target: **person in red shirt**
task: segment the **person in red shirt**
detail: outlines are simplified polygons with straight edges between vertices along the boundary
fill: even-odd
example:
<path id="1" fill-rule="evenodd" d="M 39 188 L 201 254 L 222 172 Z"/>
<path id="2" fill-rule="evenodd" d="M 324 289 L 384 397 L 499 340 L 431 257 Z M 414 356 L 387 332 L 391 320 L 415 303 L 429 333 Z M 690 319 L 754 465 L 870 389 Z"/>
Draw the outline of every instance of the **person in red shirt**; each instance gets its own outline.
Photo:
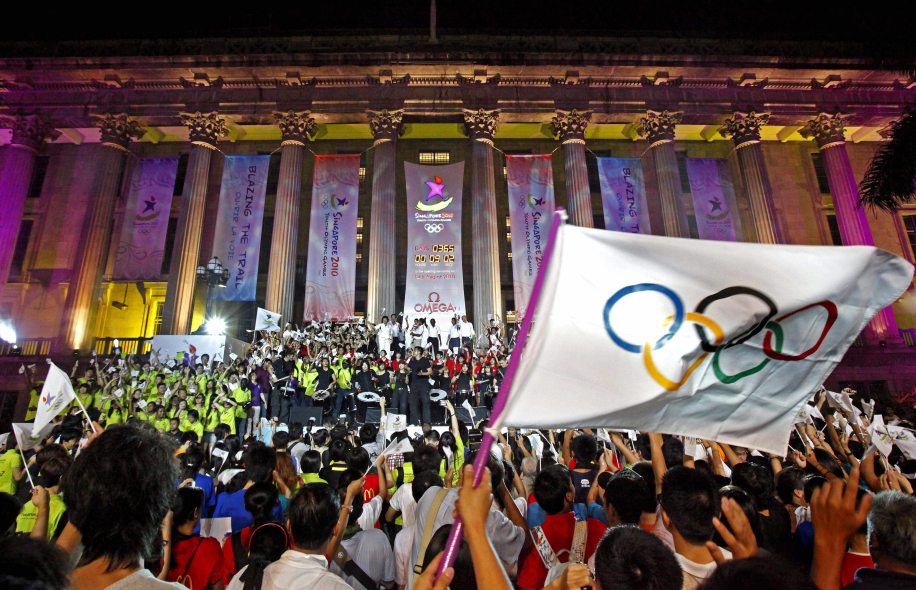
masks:
<path id="1" fill-rule="evenodd" d="M 841 568 L 841 583 L 843 587 L 854 582 L 856 572 L 861 568 L 874 568 L 875 566 L 869 551 L 868 534 L 868 528 L 867 524 L 863 524 L 861 528 L 849 539 L 847 546 L 847 550 L 843 557 Z M 856 507 L 858 508 L 863 499 L 868 493 L 859 487 L 856 503 Z"/>
<path id="2" fill-rule="evenodd" d="M 571 551 L 576 522 L 573 506 L 575 494 L 572 478 L 568 469 L 561 465 L 553 465 L 542 471 L 534 481 L 534 495 L 538 505 L 546 511 L 547 515 L 541 529 L 554 552 L 558 554 L 562 551 Z M 519 587 L 525 589 L 538 589 L 543 587 L 548 572 L 538 551 L 533 549 L 520 567 L 517 583 Z M 587 519 L 587 536 L 584 560 L 590 558 L 608 527 L 596 519 Z M 569 553 L 564 553 L 558 560 L 565 563 L 569 558 Z"/>
<path id="3" fill-rule="evenodd" d="M 217 539 L 194 534 L 194 529 L 200 521 L 204 494 L 201 488 L 184 487 L 179 489 L 173 513 L 173 525 L 172 534 L 173 544 L 170 564 L 167 580 L 173 582 L 177 582 L 196 590 L 220 590 L 224 589 L 225 566 L 222 549 Z"/>

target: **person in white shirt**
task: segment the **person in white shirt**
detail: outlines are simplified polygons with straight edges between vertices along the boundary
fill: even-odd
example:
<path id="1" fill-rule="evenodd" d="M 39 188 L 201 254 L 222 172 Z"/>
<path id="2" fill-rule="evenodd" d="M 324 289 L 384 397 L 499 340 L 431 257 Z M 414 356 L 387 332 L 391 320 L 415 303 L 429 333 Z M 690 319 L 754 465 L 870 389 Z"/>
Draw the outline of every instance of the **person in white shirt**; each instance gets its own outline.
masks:
<path id="1" fill-rule="evenodd" d="M 411 344 L 411 348 L 423 347 L 423 337 L 424 327 L 421 320 L 415 318 L 413 326 L 410 332 L 411 338 L 412 339 Z"/>
<path id="2" fill-rule="evenodd" d="M 456 354 L 461 345 L 460 335 L 460 329 L 457 317 L 453 317 L 451 320 L 451 326 L 449 327 L 448 344 L 449 351 L 453 354 Z"/>
<path id="3" fill-rule="evenodd" d="M 464 347 L 472 342 L 472 340 L 475 335 L 475 331 L 472 323 L 468 321 L 467 316 L 463 315 L 459 324 L 461 341 L 461 346 Z"/>
<path id="4" fill-rule="evenodd" d="M 392 333 L 391 327 L 387 316 L 383 316 L 381 323 L 377 327 L 377 343 L 379 354 L 382 350 L 386 351 L 390 350 L 391 345 Z"/>
<path id="5" fill-rule="evenodd" d="M 441 343 L 440 340 L 440 330 L 436 324 L 436 319 L 430 319 L 428 328 L 427 329 L 427 343 L 432 346 L 433 358 L 435 358 L 438 354 Z"/>
<path id="6" fill-rule="evenodd" d="M 399 588 L 404 589 L 412 577 L 408 569 L 415 535 L 417 528 L 414 523 L 413 512 L 417 502 L 425 493 L 431 487 L 438 489 L 443 486 L 442 478 L 437 474 L 431 471 L 423 471 L 417 475 L 411 484 L 404 484 L 401 488 L 410 486 L 411 499 L 413 503 L 409 525 L 405 514 L 404 525 L 401 531 L 396 535 L 394 545 L 394 552 L 396 567 L 396 575 L 395 580 Z"/>

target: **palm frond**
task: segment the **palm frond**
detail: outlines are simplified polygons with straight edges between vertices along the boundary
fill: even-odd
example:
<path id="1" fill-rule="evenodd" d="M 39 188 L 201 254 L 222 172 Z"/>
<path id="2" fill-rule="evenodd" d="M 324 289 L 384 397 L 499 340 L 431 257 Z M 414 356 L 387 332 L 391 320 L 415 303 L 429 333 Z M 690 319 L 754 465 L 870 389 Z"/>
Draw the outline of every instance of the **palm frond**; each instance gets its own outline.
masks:
<path id="1" fill-rule="evenodd" d="M 889 130 L 889 139 L 883 142 L 873 157 L 865 176 L 859 187 L 859 205 L 892 212 L 914 200 L 914 186 L 916 186 L 916 110 L 910 108 L 905 111 L 903 115 Z"/>

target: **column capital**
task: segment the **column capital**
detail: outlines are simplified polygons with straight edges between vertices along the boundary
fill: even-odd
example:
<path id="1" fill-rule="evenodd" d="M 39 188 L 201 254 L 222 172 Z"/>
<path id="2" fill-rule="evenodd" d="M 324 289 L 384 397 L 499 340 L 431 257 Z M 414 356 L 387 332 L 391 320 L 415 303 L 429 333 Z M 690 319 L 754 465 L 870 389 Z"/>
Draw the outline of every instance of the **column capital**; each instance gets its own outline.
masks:
<path id="1" fill-rule="evenodd" d="M 650 143 L 650 148 L 662 143 L 672 142 L 674 139 L 676 123 L 680 123 L 683 113 L 678 111 L 674 111 L 670 112 L 666 110 L 660 112 L 649 110 L 645 117 L 640 118 L 636 128 L 637 133 L 642 137 L 645 137 Z"/>
<path id="2" fill-rule="evenodd" d="M 760 127 L 768 122 L 770 115 L 769 113 L 757 113 L 754 111 L 747 113 L 736 111 L 732 118 L 726 119 L 724 126 L 719 129 L 720 134 L 726 137 L 732 136 L 736 149 L 760 142 Z"/>
<path id="3" fill-rule="evenodd" d="M 229 132 L 225 119 L 220 118 L 217 112 L 204 113 L 198 112 L 192 113 L 179 113 L 182 123 L 189 128 L 189 138 L 192 144 L 204 146 L 210 149 L 215 149 L 219 137 L 227 136 Z"/>
<path id="4" fill-rule="evenodd" d="M 466 109 L 462 109 L 465 123 L 465 134 L 469 136 L 473 141 L 480 141 L 492 145 L 494 136 L 497 126 L 500 111 L 497 109 L 488 111 L 482 108 L 476 111 Z"/>
<path id="5" fill-rule="evenodd" d="M 375 140 L 375 144 L 381 143 L 387 141 L 394 141 L 403 134 L 403 109 L 391 111 L 385 109 L 381 111 L 366 110 L 369 118 L 370 129 Z"/>
<path id="6" fill-rule="evenodd" d="M 309 111 L 296 112 L 291 110 L 287 112 L 274 111 L 273 114 L 279 125 L 282 136 L 282 141 L 281 145 L 304 145 L 308 142 L 308 137 L 314 137 L 317 131 L 315 130 L 316 120 L 310 116 Z"/>
<path id="7" fill-rule="evenodd" d="M 139 123 L 131 118 L 125 113 L 115 114 L 90 115 L 94 125 L 101 128 L 101 144 L 125 151 L 133 138 L 138 139 L 144 135 L 145 131 L 141 129 Z"/>
<path id="8" fill-rule="evenodd" d="M 803 128 L 799 130 L 799 134 L 806 139 L 814 139 L 821 150 L 845 144 L 845 129 L 847 122 L 851 119 L 851 115 L 845 115 L 840 113 L 830 114 L 822 112 L 813 119 L 807 121 Z"/>
<path id="9" fill-rule="evenodd" d="M 45 141 L 49 139 L 55 139 L 61 135 L 42 117 L 38 114 L 24 115 L 19 114 L 15 115 L 0 115 L 0 120 L 12 130 L 11 146 L 27 149 L 37 153 Z"/>
<path id="10" fill-rule="evenodd" d="M 568 112 L 558 110 L 556 116 L 551 119 L 555 134 L 558 135 L 562 143 L 585 143 L 584 138 L 585 131 L 592 115 L 592 111 L 579 111 L 574 109 Z"/>

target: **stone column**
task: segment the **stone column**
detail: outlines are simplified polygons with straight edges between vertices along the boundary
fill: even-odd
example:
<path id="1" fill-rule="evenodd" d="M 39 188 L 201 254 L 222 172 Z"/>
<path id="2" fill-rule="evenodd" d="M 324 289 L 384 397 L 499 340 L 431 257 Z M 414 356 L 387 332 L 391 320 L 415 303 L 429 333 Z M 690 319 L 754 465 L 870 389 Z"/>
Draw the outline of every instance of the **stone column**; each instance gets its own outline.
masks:
<path id="1" fill-rule="evenodd" d="M 858 207 L 858 188 L 845 145 L 845 125 L 849 117 L 844 115 L 821 113 L 815 119 L 809 120 L 799 132 L 804 138 L 814 138 L 821 152 L 843 244 L 847 246 L 860 245 L 874 246 L 874 243 L 864 208 Z M 888 306 L 880 311 L 862 332 L 867 344 L 876 346 L 881 342 L 898 345 L 902 342 L 892 308 Z"/>
<path id="2" fill-rule="evenodd" d="M 165 334 L 182 335 L 189 333 L 196 283 L 196 268 L 199 263 L 201 238 L 206 202 L 211 157 L 219 137 L 228 135 L 225 121 L 214 112 L 205 114 L 198 113 L 180 113 L 181 122 L 188 127 L 191 146 L 185 182 L 183 189 L 164 307 L 162 324 Z"/>
<path id="3" fill-rule="evenodd" d="M 649 141 L 653 154 L 662 213 L 664 235 L 671 237 L 690 237 L 689 228 L 674 144 L 675 125 L 681 120 L 682 112 L 658 112 L 649 110 L 646 116 L 640 119 L 636 129 L 638 134 Z"/>
<path id="4" fill-rule="evenodd" d="M 276 198 L 265 304 L 268 310 L 281 314 L 284 322 L 294 322 L 293 311 L 301 189 L 302 166 L 305 147 L 309 136 L 315 136 L 315 119 L 310 117 L 308 112 L 274 112 L 282 134 L 280 171 Z"/>
<path id="5" fill-rule="evenodd" d="M 36 157 L 45 141 L 50 138 L 55 138 L 60 135 L 38 115 L 34 114 L 26 116 L 1 117 L 9 122 L 12 132 L 12 137 L 7 156 L 0 178 L 0 201 L 3 205 L 3 215 L 0 215 L 0 292 L 8 279 L 16 243 L 22 219 L 26 199 L 33 173 Z"/>
<path id="6" fill-rule="evenodd" d="M 782 242 L 776 219 L 771 187 L 765 165 L 760 142 L 760 126 L 766 124 L 770 115 L 766 113 L 757 114 L 753 111 L 749 113 L 735 112 L 732 118 L 726 119 L 725 124 L 719 131 L 725 137 L 731 136 L 734 142 L 742 174 L 744 178 L 757 237 L 759 243 L 777 244 Z"/>
<path id="7" fill-rule="evenodd" d="M 464 110 L 465 130 L 472 143 L 472 230 L 473 300 L 476 332 L 480 334 L 485 327 L 488 314 L 501 314 L 502 310 L 500 273 L 499 266 L 498 220 L 496 211 L 493 151 L 493 137 L 496 130 L 499 110 L 487 111 L 480 108 L 478 111 Z"/>
<path id="8" fill-rule="evenodd" d="M 594 227 L 592 205 L 585 154 L 585 145 L 584 134 L 591 117 L 591 111 L 580 112 L 574 109 L 567 113 L 560 111 L 552 120 L 555 132 L 559 137 L 563 147 L 569 220 L 573 225 L 590 228 Z"/>
<path id="9" fill-rule="evenodd" d="M 74 253 L 76 258 L 71 271 L 62 321 L 59 346 L 63 349 L 87 349 L 91 342 L 92 332 L 102 276 L 107 264 L 107 257 L 110 245 L 112 220 L 119 192 L 122 169 L 131 139 L 144 135 L 138 123 L 124 114 L 115 115 L 107 114 L 103 116 L 92 116 L 95 124 L 101 127 L 101 138 L 100 159 L 94 183 L 94 191 L 84 218 L 79 244 Z"/>
<path id="10" fill-rule="evenodd" d="M 380 112 L 368 111 L 370 127 L 374 137 L 373 176 L 369 240 L 369 260 L 367 313 L 370 320 L 377 323 L 383 315 L 395 314 L 396 246 L 396 213 L 395 176 L 397 138 L 403 133 L 402 120 L 404 110 L 390 111 L 384 110 Z"/>

